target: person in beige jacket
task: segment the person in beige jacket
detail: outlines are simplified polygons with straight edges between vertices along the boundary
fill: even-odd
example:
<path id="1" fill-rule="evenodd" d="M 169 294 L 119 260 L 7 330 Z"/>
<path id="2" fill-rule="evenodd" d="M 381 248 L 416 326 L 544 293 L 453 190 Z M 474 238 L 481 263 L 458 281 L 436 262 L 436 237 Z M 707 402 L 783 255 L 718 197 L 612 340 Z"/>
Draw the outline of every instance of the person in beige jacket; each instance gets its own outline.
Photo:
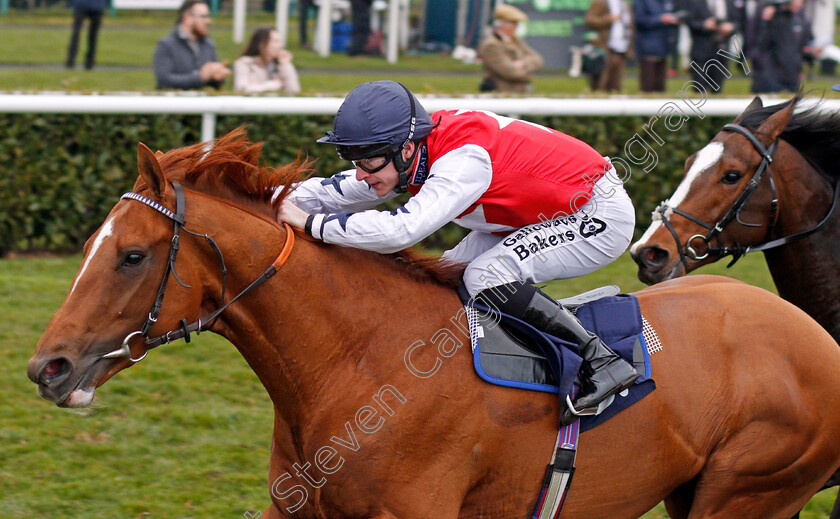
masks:
<path id="1" fill-rule="evenodd" d="M 296 69 L 292 63 L 292 54 L 283 48 L 277 31 L 269 26 L 256 29 L 248 45 L 241 55 L 234 63 L 234 90 L 252 93 L 271 91 L 282 91 L 292 94 L 298 93 L 301 89 Z"/>
<path id="2" fill-rule="evenodd" d="M 606 64 L 604 70 L 597 76 L 591 78 L 591 86 L 593 90 L 603 90 L 609 92 L 620 91 L 626 60 L 632 53 L 632 47 L 634 35 L 634 27 L 632 11 L 626 0 L 593 0 L 585 16 L 585 26 L 598 32 L 598 39 L 595 45 L 606 52 Z"/>
<path id="3" fill-rule="evenodd" d="M 482 85 L 482 90 L 495 90 L 501 92 L 525 93 L 531 90 L 532 74 L 543 67 L 543 57 L 516 35 L 518 23 L 527 21 L 527 17 L 521 10 L 509 5 L 500 5 L 494 11 L 493 32 L 480 44 L 479 53 L 482 59 L 486 77 Z"/>

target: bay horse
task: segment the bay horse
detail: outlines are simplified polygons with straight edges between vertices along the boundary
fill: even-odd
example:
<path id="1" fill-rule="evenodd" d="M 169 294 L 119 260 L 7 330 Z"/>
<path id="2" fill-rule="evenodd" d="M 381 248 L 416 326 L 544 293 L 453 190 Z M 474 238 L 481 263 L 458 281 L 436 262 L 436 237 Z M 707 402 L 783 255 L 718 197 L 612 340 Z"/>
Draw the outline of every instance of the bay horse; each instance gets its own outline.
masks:
<path id="1" fill-rule="evenodd" d="M 275 208 L 308 166 L 301 162 L 275 170 L 258 166 L 260 148 L 237 129 L 207 151 L 203 144 L 156 154 L 139 144 L 136 192 L 121 199 L 85 247 L 84 261 L 68 295 L 48 326 L 26 368 L 43 397 L 63 407 L 85 407 L 106 380 L 145 357 L 151 348 L 202 329 L 223 335 L 239 350 L 269 393 L 275 412 L 269 473 L 271 504 L 263 517 L 406 519 L 526 518 L 532 512 L 557 433 L 559 401 L 554 395 L 488 385 L 474 374 L 463 307 L 453 287 L 462 270 L 402 253 L 386 255 L 306 241 L 275 221 Z M 563 517 L 635 518 L 664 500 L 671 518 L 787 518 L 801 508 L 840 464 L 840 376 L 840 350 L 826 331 L 799 309 L 767 291 L 722 277 L 689 277 L 658 285 L 637 293 L 644 316 L 657 331 L 663 349 L 650 357 L 657 390 L 602 425 L 581 435 L 573 485 L 562 512 Z M 272 205 L 274 187 L 284 185 Z"/>
<path id="2" fill-rule="evenodd" d="M 651 284 L 675 278 L 728 256 L 733 256 L 731 265 L 745 253 L 762 250 L 779 295 L 799 307 L 820 323 L 840 343 L 840 216 L 837 209 L 840 150 L 840 114 L 823 111 L 818 104 L 797 113 L 793 112 L 801 99 L 797 96 L 787 102 L 765 108 L 758 96 L 735 120 L 715 136 L 710 143 L 686 160 L 686 176 L 672 197 L 657 208 L 651 225 L 631 249 L 631 255 L 638 265 L 638 276 L 641 281 Z M 831 515 L 832 519 L 840 519 L 840 502 L 838 498 Z M 839 470 L 826 486 L 840 484 Z M 771 162 L 763 157 L 772 153 Z"/>
<path id="3" fill-rule="evenodd" d="M 840 114 L 821 111 L 817 105 L 794 115 L 794 109 L 800 100 L 798 96 L 785 103 L 764 107 L 758 97 L 732 122 L 753 135 L 766 151 L 776 142 L 775 155 L 760 176 L 756 174 L 762 163 L 762 154 L 746 134 L 726 127 L 706 146 L 686 161 L 686 176 L 672 197 L 655 211 L 652 224 L 638 241 L 631 246 L 631 255 L 638 265 L 638 279 L 648 284 L 678 277 L 730 255 L 736 260 L 744 253 L 762 250 L 779 295 L 802 309 L 816 320 L 840 343 L 840 211 L 836 211 L 840 157 Z M 735 216 L 708 240 L 712 227 L 719 226 L 727 214 Z M 752 181 L 756 181 L 753 193 L 739 202 Z"/>

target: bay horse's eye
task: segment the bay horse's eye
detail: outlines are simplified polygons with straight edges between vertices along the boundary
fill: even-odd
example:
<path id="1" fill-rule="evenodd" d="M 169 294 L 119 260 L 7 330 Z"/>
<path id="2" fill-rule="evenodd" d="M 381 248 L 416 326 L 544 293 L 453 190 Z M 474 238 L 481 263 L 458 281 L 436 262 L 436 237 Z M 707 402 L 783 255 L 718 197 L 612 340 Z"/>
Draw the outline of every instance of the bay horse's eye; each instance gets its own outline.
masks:
<path id="1" fill-rule="evenodd" d="M 743 176 L 740 172 L 733 170 L 728 170 L 724 175 L 721 180 L 722 183 L 729 184 L 734 184 L 738 182 Z"/>
<path id="2" fill-rule="evenodd" d="M 146 258 L 143 254 L 136 252 L 130 252 L 124 258 L 122 266 L 135 266 L 140 264 Z"/>

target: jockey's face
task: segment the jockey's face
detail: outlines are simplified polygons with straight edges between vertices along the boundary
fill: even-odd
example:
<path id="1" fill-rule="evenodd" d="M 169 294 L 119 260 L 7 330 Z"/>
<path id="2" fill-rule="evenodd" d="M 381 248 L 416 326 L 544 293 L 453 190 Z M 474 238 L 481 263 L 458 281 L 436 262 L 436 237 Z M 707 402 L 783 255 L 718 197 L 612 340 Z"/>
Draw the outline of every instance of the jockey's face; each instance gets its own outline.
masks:
<path id="1" fill-rule="evenodd" d="M 356 179 L 360 181 L 365 181 L 376 193 L 380 198 L 385 196 L 396 188 L 399 182 L 399 175 L 392 160 L 382 169 L 374 173 L 370 173 L 357 166 L 356 169 Z M 415 143 L 411 141 L 406 147 L 401 150 L 404 160 L 408 159 L 414 151 Z M 375 166 L 380 159 L 378 157 L 356 162 L 370 161 L 369 166 Z"/>

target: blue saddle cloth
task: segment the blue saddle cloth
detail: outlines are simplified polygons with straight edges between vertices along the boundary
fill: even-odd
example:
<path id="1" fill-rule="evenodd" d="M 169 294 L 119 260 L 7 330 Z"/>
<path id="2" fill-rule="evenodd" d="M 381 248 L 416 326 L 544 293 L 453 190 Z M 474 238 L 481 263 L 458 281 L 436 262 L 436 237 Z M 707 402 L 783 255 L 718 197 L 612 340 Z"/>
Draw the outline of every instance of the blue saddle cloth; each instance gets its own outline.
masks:
<path id="1" fill-rule="evenodd" d="M 471 331 L 475 368 L 478 375 L 487 382 L 508 387 L 554 393 L 565 396 L 570 394 L 582 361 L 578 346 L 547 334 L 516 318 L 474 303 L 473 307 L 480 312 L 480 317 L 471 319 Z M 577 307 L 575 312 L 585 328 L 595 333 L 618 354 L 635 366 L 640 375 L 635 384 L 625 396 L 617 395 L 613 403 L 598 415 L 585 417 L 580 420 L 581 431 L 592 429 L 655 390 L 655 384 L 651 377 L 649 352 L 642 333 L 643 326 L 639 303 L 635 296 L 623 294 L 593 301 Z"/>

